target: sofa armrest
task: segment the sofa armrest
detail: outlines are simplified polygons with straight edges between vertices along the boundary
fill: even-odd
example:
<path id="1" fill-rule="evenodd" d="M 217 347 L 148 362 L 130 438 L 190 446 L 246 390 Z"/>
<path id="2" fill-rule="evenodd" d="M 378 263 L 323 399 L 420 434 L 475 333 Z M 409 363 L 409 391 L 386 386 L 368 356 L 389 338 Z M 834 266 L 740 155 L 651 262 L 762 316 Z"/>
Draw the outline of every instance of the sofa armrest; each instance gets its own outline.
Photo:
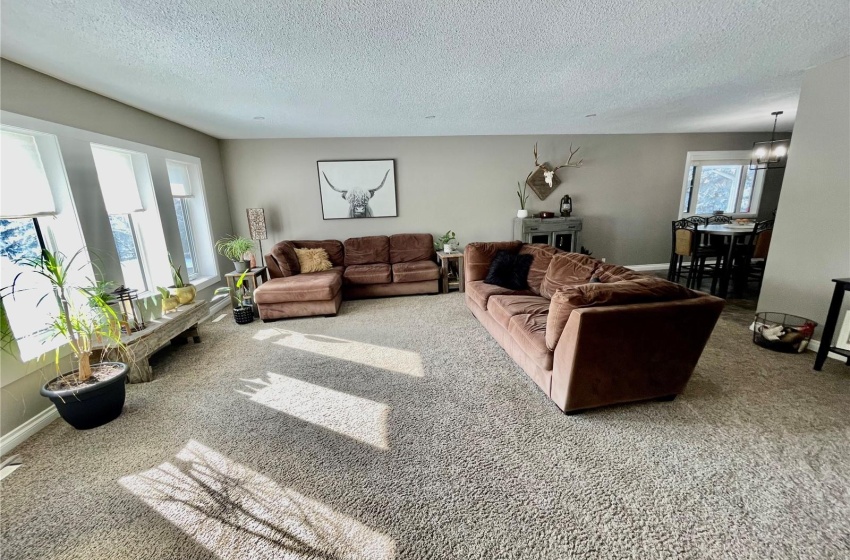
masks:
<path id="1" fill-rule="evenodd" d="M 555 349 L 550 397 L 565 412 L 611 404 L 671 396 L 681 393 L 689 380 L 724 306 L 724 301 L 711 295 L 667 302 L 578 308 L 572 311 Z"/>
<path id="2" fill-rule="evenodd" d="M 522 241 L 509 241 L 505 242 L 474 242 L 466 245 L 464 251 L 464 281 L 468 283 L 474 281 L 483 280 L 486 276 L 492 261 L 498 251 L 503 250 L 513 253 L 517 253 L 522 245 Z"/>

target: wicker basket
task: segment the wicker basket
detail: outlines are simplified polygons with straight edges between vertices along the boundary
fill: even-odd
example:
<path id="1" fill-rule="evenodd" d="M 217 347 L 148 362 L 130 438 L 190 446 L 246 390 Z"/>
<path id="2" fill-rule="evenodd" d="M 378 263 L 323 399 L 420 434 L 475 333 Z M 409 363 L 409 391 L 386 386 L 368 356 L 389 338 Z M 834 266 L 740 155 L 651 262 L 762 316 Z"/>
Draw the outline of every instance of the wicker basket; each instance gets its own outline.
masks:
<path id="1" fill-rule="evenodd" d="M 809 319 L 785 313 L 771 312 L 760 312 L 755 314 L 753 329 L 753 342 L 758 345 L 771 350 L 787 353 L 800 353 L 806 349 L 812 336 L 817 323 Z"/>
<path id="2" fill-rule="evenodd" d="M 254 308 L 250 307 L 241 306 L 233 309 L 233 315 L 234 319 L 237 324 L 247 324 L 253 322 L 254 316 L 253 309 Z"/>

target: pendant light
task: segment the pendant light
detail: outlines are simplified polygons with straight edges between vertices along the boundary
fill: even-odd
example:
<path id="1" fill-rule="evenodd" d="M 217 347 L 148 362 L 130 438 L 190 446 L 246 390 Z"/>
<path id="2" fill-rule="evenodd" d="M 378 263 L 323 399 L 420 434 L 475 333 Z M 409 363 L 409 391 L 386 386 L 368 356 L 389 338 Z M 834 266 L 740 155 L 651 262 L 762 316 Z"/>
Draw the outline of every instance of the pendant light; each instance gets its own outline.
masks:
<path id="1" fill-rule="evenodd" d="M 763 169 L 771 169 L 784 168 L 786 163 L 790 143 L 790 139 L 775 140 L 775 136 L 778 117 L 783 114 L 783 110 L 770 113 L 774 116 L 774 122 L 773 129 L 770 141 L 754 143 L 750 164 L 750 170 Z"/>

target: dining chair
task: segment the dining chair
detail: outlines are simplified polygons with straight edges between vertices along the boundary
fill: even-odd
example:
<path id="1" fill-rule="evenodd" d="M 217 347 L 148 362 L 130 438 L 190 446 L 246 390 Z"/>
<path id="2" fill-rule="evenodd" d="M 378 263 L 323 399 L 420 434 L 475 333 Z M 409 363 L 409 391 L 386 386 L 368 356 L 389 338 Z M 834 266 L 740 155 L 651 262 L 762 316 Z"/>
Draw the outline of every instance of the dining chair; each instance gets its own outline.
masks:
<path id="1" fill-rule="evenodd" d="M 699 288 L 706 270 L 710 270 L 712 274 L 711 292 L 714 293 L 718 277 L 718 272 L 722 263 L 722 254 L 712 246 L 700 244 L 700 235 L 697 230 L 698 225 L 694 220 L 686 218 L 672 222 L 672 235 L 671 256 L 668 271 L 668 280 L 677 282 L 681 279 L 683 272 L 687 272 L 686 287 L 691 288 Z M 715 258 L 714 264 L 706 264 L 707 258 Z M 685 256 L 690 258 L 689 264 L 684 264 Z"/>
<path id="2" fill-rule="evenodd" d="M 756 281 L 760 289 L 764 274 L 775 220 L 771 219 L 755 223 L 753 234 L 735 257 L 737 263 L 732 273 L 737 272 L 736 278 L 741 282 L 742 286 L 752 280 Z"/>

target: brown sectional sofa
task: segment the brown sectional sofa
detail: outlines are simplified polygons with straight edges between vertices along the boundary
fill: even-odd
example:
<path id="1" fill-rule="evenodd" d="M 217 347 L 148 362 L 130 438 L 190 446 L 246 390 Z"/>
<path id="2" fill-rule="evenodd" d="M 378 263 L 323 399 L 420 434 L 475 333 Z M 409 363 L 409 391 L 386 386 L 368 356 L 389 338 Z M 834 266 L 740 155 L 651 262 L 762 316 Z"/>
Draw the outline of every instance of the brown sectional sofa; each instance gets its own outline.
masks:
<path id="1" fill-rule="evenodd" d="M 682 392 L 689 380 L 724 305 L 723 300 L 687 289 L 671 282 L 598 261 L 588 256 L 560 251 L 550 246 L 515 242 L 469 243 L 464 254 L 466 304 L 501 346 L 559 408 L 566 413 L 612 404 L 652 399 L 671 399 Z M 510 290 L 483 282 L 492 260 L 499 250 L 533 255 L 528 290 Z"/>
<path id="2" fill-rule="evenodd" d="M 343 299 L 438 293 L 440 272 L 435 260 L 433 237 L 429 234 L 399 234 L 390 236 L 372 236 L 347 239 L 344 243 L 335 240 L 315 241 L 284 241 L 277 243 L 265 257 L 270 279 L 257 288 L 254 295 L 261 317 L 265 321 L 287 318 L 320 315 L 333 315 L 337 313 Z M 326 271 L 301 274 L 295 248 L 321 248 L 326 250 L 334 268 Z"/>

